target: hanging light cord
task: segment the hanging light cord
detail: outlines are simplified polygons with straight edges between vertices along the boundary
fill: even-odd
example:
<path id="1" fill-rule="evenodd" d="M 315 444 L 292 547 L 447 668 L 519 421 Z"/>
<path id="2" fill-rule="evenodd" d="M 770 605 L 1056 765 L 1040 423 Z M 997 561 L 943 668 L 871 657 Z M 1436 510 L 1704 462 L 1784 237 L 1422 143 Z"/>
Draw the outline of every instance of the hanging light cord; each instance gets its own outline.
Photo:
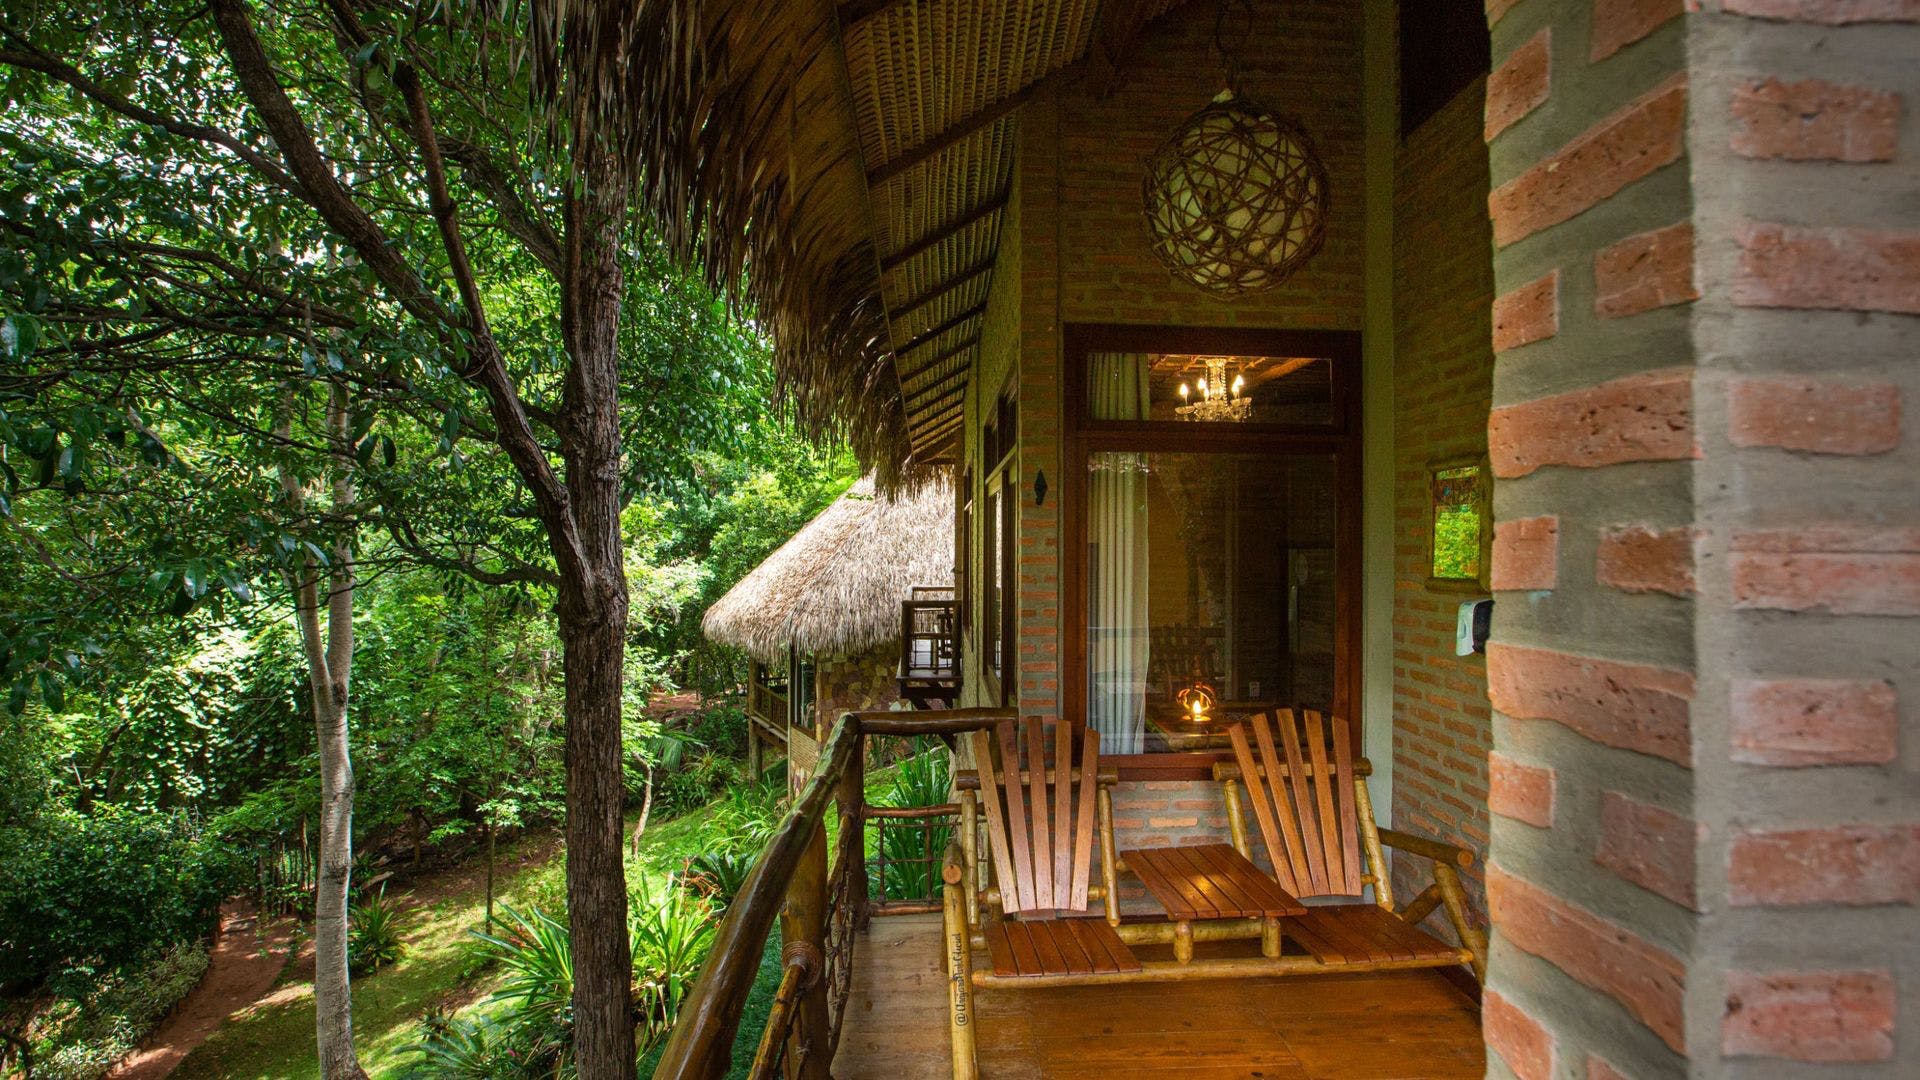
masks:
<path id="1" fill-rule="evenodd" d="M 1241 74 L 1242 68 L 1238 50 L 1228 45 L 1227 23 L 1229 14 L 1237 10 L 1243 19 L 1242 32 L 1237 39 L 1243 42 L 1249 39 L 1255 27 L 1255 14 L 1250 0 L 1222 0 L 1217 11 L 1214 32 L 1214 43 L 1220 56 L 1227 91 L 1234 97 L 1242 96 Z"/>

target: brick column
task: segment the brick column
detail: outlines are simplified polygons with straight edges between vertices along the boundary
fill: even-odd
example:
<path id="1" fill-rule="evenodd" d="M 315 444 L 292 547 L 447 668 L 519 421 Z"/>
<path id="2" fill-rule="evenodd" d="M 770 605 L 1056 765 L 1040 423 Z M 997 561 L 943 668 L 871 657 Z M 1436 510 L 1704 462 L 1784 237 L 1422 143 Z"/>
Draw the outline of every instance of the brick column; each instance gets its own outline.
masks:
<path id="1" fill-rule="evenodd" d="M 1920 1070 L 1920 1035 L 1897 1007 L 1920 971 L 1920 791 L 1913 747 L 1899 749 L 1920 638 L 1920 450 L 1902 429 L 1901 404 L 1919 390 L 1920 236 L 1912 219 L 1920 184 L 1909 105 L 1920 86 L 1920 4 L 1890 0 L 1491 0 L 1495 68 L 1488 101 L 1497 357 L 1489 441 L 1496 478 L 1494 580 L 1499 602 L 1487 669 L 1495 714 L 1489 902 L 1495 930 L 1490 1070 L 1527 1076 L 1773 1075 L 1788 1062 L 1873 1063 L 1876 1076 Z"/>

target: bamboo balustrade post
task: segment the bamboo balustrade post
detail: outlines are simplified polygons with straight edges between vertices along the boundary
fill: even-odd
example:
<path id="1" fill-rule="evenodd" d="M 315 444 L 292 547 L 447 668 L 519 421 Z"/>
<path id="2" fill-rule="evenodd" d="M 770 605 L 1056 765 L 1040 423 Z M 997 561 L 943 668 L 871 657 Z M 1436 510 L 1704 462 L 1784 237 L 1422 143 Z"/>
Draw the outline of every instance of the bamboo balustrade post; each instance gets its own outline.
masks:
<path id="1" fill-rule="evenodd" d="M 849 927 L 860 927 L 866 925 L 869 913 L 870 884 L 864 861 L 865 796 L 864 791 L 866 738 L 863 732 L 859 746 L 840 778 L 837 795 L 840 829 L 852 831 L 853 839 L 842 846 L 854 863 L 844 871 L 849 874 L 848 890 L 844 902 L 851 906 Z M 858 723 L 857 719 L 849 715 L 844 722 Z"/>
<path id="2" fill-rule="evenodd" d="M 781 920 L 784 957 L 804 957 L 812 963 L 812 975 L 798 996 L 785 1058 L 786 1080 L 830 1080 L 831 1025 L 828 1012 L 825 973 L 828 872 L 826 829 L 823 822 L 817 827 L 788 884 Z"/>
<path id="3" fill-rule="evenodd" d="M 950 844 L 945 854 L 942 871 L 944 949 L 948 984 L 952 1080 L 976 1080 L 975 1017 L 972 998 L 971 935 L 964 894 L 973 892 L 963 883 L 970 869 L 965 855 L 956 844 Z"/>
<path id="4" fill-rule="evenodd" d="M 964 888 L 966 923 L 969 930 L 980 926 L 979 895 L 982 886 L 977 869 L 978 792 L 969 790 L 960 792 L 961 815 L 958 841 L 961 848 L 961 867 L 964 875 L 974 875 Z"/>

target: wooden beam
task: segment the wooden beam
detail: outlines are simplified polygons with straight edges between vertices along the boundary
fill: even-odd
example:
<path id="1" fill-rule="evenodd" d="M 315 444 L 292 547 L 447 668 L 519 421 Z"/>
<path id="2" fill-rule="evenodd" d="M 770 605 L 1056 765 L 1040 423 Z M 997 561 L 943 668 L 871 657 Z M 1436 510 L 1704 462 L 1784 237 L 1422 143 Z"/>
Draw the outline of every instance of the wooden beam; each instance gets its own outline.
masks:
<path id="1" fill-rule="evenodd" d="M 946 406 L 955 395 L 964 395 L 968 387 L 968 383 L 963 381 L 930 398 L 923 398 L 920 402 L 910 403 L 907 407 L 909 414 L 928 412 L 937 412 Z"/>
<path id="2" fill-rule="evenodd" d="M 920 447 L 935 443 L 940 439 L 953 433 L 960 425 L 964 418 L 964 410 L 954 412 L 950 418 L 926 429 L 911 441 L 916 450 Z"/>
<path id="3" fill-rule="evenodd" d="M 944 296 L 992 270 L 994 261 L 990 256 L 988 260 L 928 289 L 906 301 L 891 312 L 892 320 L 902 321 L 907 315 Z"/>
<path id="4" fill-rule="evenodd" d="M 979 109 L 939 132 L 920 144 L 870 169 L 868 175 L 869 187 L 877 187 L 1013 113 L 1040 89 L 1047 80 L 1042 79 L 1028 85 Z"/>
<path id="5" fill-rule="evenodd" d="M 943 362 L 978 344 L 978 336 L 975 335 L 948 348 L 938 355 L 901 377 L 901 386 L 903 395 L 909 392 L 907 383 L 922 376 L 935 369 Z M 923 384 L 911 392 L 917 392 L 928 384 Z"/>
<path id="6" fill-rule="evenodd" d="M 944 390 L 951 383 L 970 374 L 971 364 L 956 369 L 920 386 L 907 395 L 903 399 L 910 409 L 918 402 L 923 401 L 931 394 Z"/>
<path id="7" fill-rule="evenodd" d="M 984 301 L 952 316 L 940 323 L 922 332 L 894 350 L 894 356 L 898 358 L 937 339 L 947 333 L 982 315 L 985 309 Z"/>
<path id="8" fill-rule="evenodd" d="M 1009 189 L 1004 189 L 949 223 L 904 246 L 894 253 L 881 259 L 880 266 L 883 273 L 888 272 L 996 213 L 1005 206 L 1010 196 Z"/>

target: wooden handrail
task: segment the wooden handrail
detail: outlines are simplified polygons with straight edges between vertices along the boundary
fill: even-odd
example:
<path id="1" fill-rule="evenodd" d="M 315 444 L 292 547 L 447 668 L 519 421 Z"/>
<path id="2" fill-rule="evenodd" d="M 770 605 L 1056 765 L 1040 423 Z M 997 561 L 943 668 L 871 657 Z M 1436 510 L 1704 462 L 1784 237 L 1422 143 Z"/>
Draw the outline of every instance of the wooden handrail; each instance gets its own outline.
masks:
<path id="1" fill-rule="evenodd" d="M 822 826 L 840 775 L 862 745 L 858 721 L 843 716 L 823 748 L 816 772 L 767 846 L 715 934 L 712 949 L 670 1035 L 655 1077 L 700 1080 L 725 1074 L 729 1069 L 731 1048 L 746 998 L 757 974 L 764 945 L 785 902 L 787 885 Z"/>
<path id="2" fill-rule="evenodd" d="M 654 1075 L 661 1080 L 701 1080 L 726 1074 L 745 1001 L 756 977 L 764 947 L 775 921 L 795 902 L 823 905 L 832 870 L 823 866 L 825 815 L 837 799 L 857 798 L 861 752 L 866 735 L 949 735 L 988 727 L 1018 715 L 1006 709 L 964 709 L 909 713 L 874 711 L 842 714 L 822 748 L 813 776 L 762 853 L 716 931 L 713 946 L 671 1032 Z M 786 1012 L 796 1025 L 820 1009 L 801 999 Z M 810 1068 L 823 1076 L 831 1061 L 814 1061 Z M 817 982 L 807 990 L 817 1003 L 824 988 Z M 864 902 L 864 876 L 859 879 L 856 903 Z M 812 1044 L 832 1048 L 815 1035 Z"/>

